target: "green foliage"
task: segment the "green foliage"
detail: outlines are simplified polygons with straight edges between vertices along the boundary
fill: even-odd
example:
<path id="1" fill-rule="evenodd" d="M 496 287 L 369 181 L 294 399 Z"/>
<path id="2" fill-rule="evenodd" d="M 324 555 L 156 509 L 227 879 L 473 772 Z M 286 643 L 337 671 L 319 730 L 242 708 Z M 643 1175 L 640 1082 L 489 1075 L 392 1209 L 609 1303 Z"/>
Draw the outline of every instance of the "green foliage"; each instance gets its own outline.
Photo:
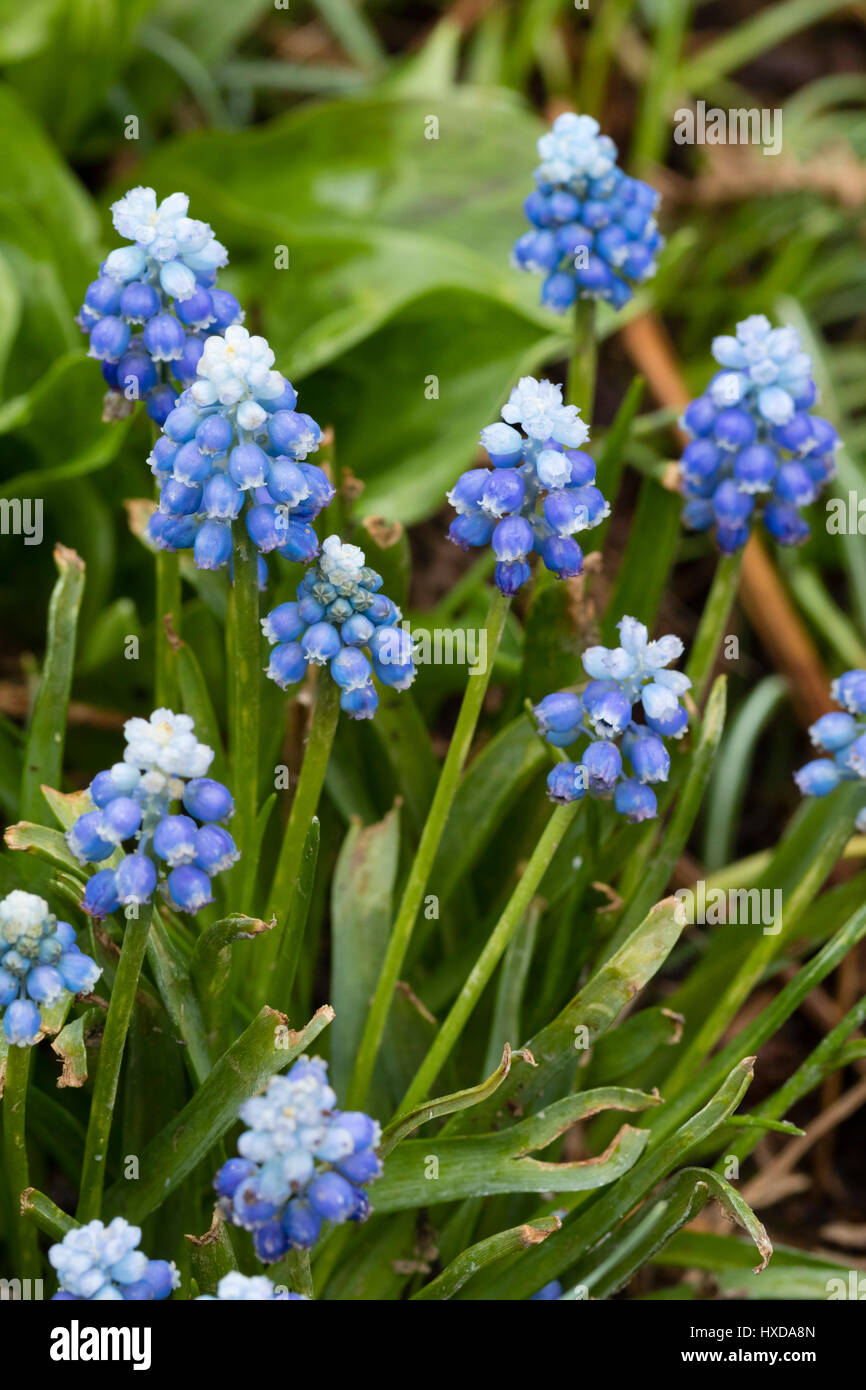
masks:
<path id="1" fill-rule="evenodd" d="M 568 322 L 538 307 L 538 281 L 508 268 L 543 124 L 528 98 L 571 99 L 602 113 L 611 72 L 633 84 L 632 158 L 650 178 L 667 151 L 672 108 L 685 95 L 745 105 L 749 65 L 843 8 L 829 0 L 783 0 L 705 40 L 699 6 L 608 0 L 588 28 L 561 0 L 488 8 L 466 36 L 446 18 L 408 58 L 394 57 L 389 7 L 319 0 L 304 12 L 329 61 L 311 64 L 276 55 L 280 20 L 263 0 L 5 0 L 0 6 L 0 121 L 7 134 L 0 176 L 0 484 L 3 497 L 44 499 L 44 544 L 2 536 L 8 572 L 0 603 L 14 690 L 0 722 L 0 806 L 7 824 L 0 892 L 27 885 L 72 919 L 104 970 L 94 998 L 63 1005 L 29 1071 L 0 1043 L 7 1084 L 3 1235 L 15 1227 L 14 1195 L 29 1181 L 19 1251 L 38 1269 L 37 1230 L 57 1240 L 74 1222 L 50 1194 L 80 1192 L 79 1220 L 101 1212 L 146 1223 L 148 1247 L 210 1290 L 239 1257 L 224 1229 L 188 1247 L 182 1237 L 210 1224 L 212 1172 L 228 1151 L 239 1104 L 307 1048 L 327 1055 L 341 1104 L 364 1106 L 382 1120 L 384 1167 L 367 1227 L 333 1230 L 313 1254 L 313 1288 L 324 1299 L 524 1299 L 555 1277 L 572 1297 L 611 1298 L 648 1267 L 665 1271 L 682 1297 L 825 1298 L 834 1262 L 776 1245 L 725 1174 L 728 1157 L 745 1163 L 768 1130 L 780 1144 L 809 1122 L 796 1106 L 862 1056 L 863 998 L 745 1115 L 739 1112 L 753 1073 L 773 1076 L 774 1041 L 808 995 L 863 941 L 863 871 L 827 884 L 840 858 L 863 857 L 850 829 L 863 796 L 856 787 L 798 811 L 790 773 L 806 756 L 783 680 L 735 609 L 737 562 L 710 569 L 705 542 L 681 536 L 679 498 L 664 485 L 675 411 L 656 411 L 610 334 L 645 310 L 665 310 L 690 391 L 707 382 L 711 337 L 759 311 L 797 325 L 816 364 L 825 412 L 844 436 L 835 495 L 864 490 L 866 285 L 854 199 L 816 174 L 828 148 L 866 155 L 859 73 L 824 75 L 783 99 L 786 147 L 801 176 L 716 194 L 707 150 L 680 150 L 663 217 L 668 243 L 657 278 L 619 319 L 603 308 L 592 448 L 613 518 L 588 538 L 589 563 L 579 586 L 536 581 L 530 597 L 488 608 L 488 560 L 454 576 L 429 539 L 441 530 L 443 498 L 520 373 L 564 375 L 573 344 Z M 334 430 L 339 530 L 362 546 L 416 626 L 488 630 L 491 669 L 425 668 L 412 694 L 385 692 L 373 726 L 337 726 L 336 691 L 321 681 L 313 714 L 263 681 L 253 565 L 241 597 L 182 558 L 179 579 L 155 598 L 151 559 L 140 541 L 150 493 L 148 421 L 101 422 L 103 383 L 73 317 L 112 237 L 109 203 L 134 182 L 185 191 L 232 253 L 224 278 L 301 392 L 301 406 Z M 121 719 L 151 709 L 156 666 L 159 692 L 177 699 L 216 754 L 212 772 L 237 781 L 245 858 L 194 923 L 158 906 L 153 919 L 82 926 L 83 870 L 61 834 L 89 803 L 78 789 L 117 757 Z M 581 682 L 580 651 L 614 635 L 626 611 L 658 631 L 690 632 L 695 705 L 655 822 L 629 827 L 596 802 L 552 822 L 543 787 L 551 757 L 523 703 Z M 860 536 L 828 534 L 819 507 L 804 551 L 777 559 L 788 594 L 829 670 L 866 664 L 866 565 Z M 670 890 L 697 872 L 718 886 L 782 891 L 784 928 L 687 926 Z M 743 1228 L 748 1241 L 688 1229 L 711 1199 Z M 298 570 L 273 562 L 267 603 L 292 597 Z M 743 652 L 717 676 L 720 640 L 737 633 Z M 273 776 L 285 764 L 294 770 L 291 806 Z M 573 390 L 590 396 L 589 360 L 579 360 Z M 27 1094 L 27 1145 L 13 1115 Z M 128 1153 L 141 1156 L 137 1181 L 122 1170 Z M 173 634 L 161 624 L 172 591 Z"/>

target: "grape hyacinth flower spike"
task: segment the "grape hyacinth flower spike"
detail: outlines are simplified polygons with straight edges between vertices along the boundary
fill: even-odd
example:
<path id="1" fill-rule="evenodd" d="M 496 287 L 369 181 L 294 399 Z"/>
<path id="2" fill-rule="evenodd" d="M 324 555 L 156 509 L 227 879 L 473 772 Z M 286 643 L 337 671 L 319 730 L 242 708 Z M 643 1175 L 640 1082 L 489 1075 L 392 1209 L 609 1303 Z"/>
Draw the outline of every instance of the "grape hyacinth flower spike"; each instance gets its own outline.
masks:
<path id="1" fill-rule="evenodd" d="M 382 577 L 366 565 L 364 551 L 333 536 L 326 538 L 319 561 L 307 570 L 296 592 L 296 601 L 280 604 L 262 620 L 263 632 L 273 647 L 265 674 L 283 689 L 302 680 L 309 664 L 327 665 L 336 684 L 341 688 L 340 707 L 354 719 L 372 718 L 379 701 L 373 682 L 374 673 L 382 683 L 403 691 L 416 679 L 411 635 L 401 624 L 401 612 L 381 591 Z"/>
<path id="2" fill-rule="evenodd" d="M 13 890 L 0 901 L 0 1005 L 6 1041 L 11 1046 L 27 1047 L 37 1043 L 43 1020 L 42 1009 L 54 1005 L 65 993 L 76 995 L 90 992 L 101 974 L 100 966 L 77 947 L 74 929 L 69 923 L 57 920 L 44 899 L 27 891 Z"/>
<path id="3" fill-rule="evenodd" d="M 545 275 L 540 301 L 557 312 L 565 312 L 578 298 L 601 299 L 619 310 L 632 298 L 635 286 L 647 282 L 656 272 L 656 255 L 665 244 L 654 217 L 660 200 L 657 192 L 645 182 L 627 176 L 617 164 L 617 147 L 592 117 L 567 111 L 556 119 L 551 130 L 537 141 L 541 163 L 534 172 L 536 188 L 526 199 L 523 207 L 532 228 L 516 241 L 511 258 L 516 267 Z"/>
<path id="4" fill-rule="evenodd" d="M 574 577 L 582 572 L 583 552 L 574 535 L 596 526 L 610 514 L 609 504 L 595 484 L 595 465 L 590 455 L 579 447 L 587 441 L 590 433 L 576 406 L 563 404 L 561 387 L 548 381 L 525 377 L 516 385 L 501 412 L 502 420 L 482 429 L 480 440 L 488 454 L 492 468 L 475 467 L 461 475 L 447 498 L 458 513 L 449 530 L 447 538 L 463 549 L 491 544 L 497 558 L 494 581 L 504 595 L 513 595 L 530 577 L 528 557 L 535 550 L 547 568 L 559 578 Z"/>
<path id="5" fill-rule="evenodd" d="M 164 1260 L 151 1260 L 138 1249 L 142 1234 L 140 1228 L 130 1225 L 123 1217 L 116 1217 L 107 1226 L 97 1219 L 67 1232 L 62 1241 L 49 1247 L 48 1259 L 57 1272 L 60 1288 L 51 1301 L 146 1301 L 166 1299 L 181 1281 L 175 1265 Z"/>
<path id="6" fill-rule="evenodd" d="M 206 776 L 215 753 L 196 739 L 192 717 L 157 708 L 148 720 L 133 717 L 124 726 L 126 745 L 123 761 L 97 774 L 89 788 L 93 808 L 80 816 L 65 836 L 71 850 L 82 863 L 103 863 L 130 841 L 134 847 L 111 866 L 99 870 L 87 883 L 82 907 L 98 919 L 122 906 L 149 903 L 159 880 L 163 880 L 167 899 L 176 910 L 193 913 L 213 900 L 211 878 L 229 868 L 240 858 L 232 837 L 221 823 L 234 813 L 233 797 L 224 785 Z"/>
<path id="7" fill-rule="evenodd" d="M 585 737 L 589 740 L 575 760 L 557 762 L 547 778 L 548 793 L 553 802 L 566 803 L 581 799 L 587 793 L 594 798 L 613 799 L 616 810 L 634 823 L 657 815 L 657 801 L 651 784 L 667 782 L 671 761 L 663 739 L 683 736 L 689 719 L 679 698 L 691 687 L 690 679 L 679 671 L 665 669 L 683 653 L 683 643 L 673 634 L 649 642 L 646 626 L 627 616 L 618 625 L 622 645 L 613 649 L 595 645 L 583 653 L 582 661 L 590 681 L 580 692 L 560 691 L 547 696 L 534 708 L 539 731 L 552 746 L 565 749 Z M 624 769 L 623 754 L 633 769 L 630 777 Z"/>
<path id="8" fill-rule="evenodd" d="M 381 1174 L 381 1164 L 375 1150 L 382 1137 L 378 1123 L 362 1112 L 342 1112 L 336 1108 L 336 1095 L 327 1082 L 327 1064 L 319 1058 L 300 1057 L 286 1075 L 272 1077 L 264 1093 L 241 1104 L 239 1115 L 248 1127 L 238 1140 L 239 1157 L 229 1159 L 217 1172 L 214 1183 L 222 1213 L 233 1224 L 252 1232 L 257 1256 L 264 1264 L 280 1260 L 290 1248 L 308 1249 L 316 1244 L 323 1222 L 365 1221 L 371 1210 L 365 1186 Z"/>
<path id="9" fill-rule="evenodd" d="M 227 249 L 217 240 L 208 224 L 188 217 L 189 198 L 183 193 L 173 193 L 160 203 L 153 188 L 136 187 L 111 207 L 114 229 L 129 243 L 112 251 L 101 266 L 99 277 L 89 285 L 76 322 L 89 337 L 89 356 L 99 359 L 108 388 L 105 419 L 116 419 L 129 412 L 136 400 L 144 399 L 149 416 L 161 427 L 177 399 L 177 384 L 184 388 L 194 380 L 207 335 L 220 335 L 230 326 L 242 323 L 244 315 L 235 296 L 216 287 L 216 271 L 228 263 Z"/>
<path id="10" fill-rule="evenodd" d="M 811 533 L 800 509 L 814 502 L 834 473 L 839 437 L 830 422 L 809 412 L 818 398 L 810 357 L 803 350 L 798 332 L 791 326 L 774 328 L 764 315 L 754 315 L 738 324 L 735 335 L 714 338 L 711 350 L 720 368 L 704 393 L 686 407 L 681 423 L 690 438 L 679 465 L 680 488 L 686 499 L 683 523 L 692 530 L 713 531 L 721 553 L 733 554 L 744 545 L 762 506 L 762 522 L 774 540 L 789 547 L 804 542 Z"/>
<path id="11" fill-rule="evenodd" d="M 829 756 L 814 759 L 795 772 L 794 777 L 801 793 L 806 796 L 822 797 L 830 794 L 844 781 L 866 781 L 866 671 L 855 669 L 846 672 L 831 684 L 831 696 L 843 709 L 823 715 L 809 728 L 812 744 Z M 866 833 L 866 806 L 856 817 L 856 828 L 859 833 Z"/>
<path id="12" fill-rule="evenodd" d="M 148 524 L 148 538 L 155 547 L 172 551 L 193 548 L 196 565 L 201 569 L 218 570 L 232 558 L 232 523 L 241 516 L 260 557 L 274 551 L 293 562 L 307 563 L 318 554 L 318 541 L 311 522 L 333 497 L 334 489 L 323 470 L 306 459 L 317 450 L 323 432 L 310 416 L 296 411 L 297 392 L 273 366 L 274 354 L 265 339 L 236 324 L 226 329 L 225 336 L 207 337 L 193 380 L 166 419 L 149 461 L 160 490 L 159 507 Z"/>
<path id="13" fill-rule="evenodd" d="M 234 1269 L 220 1279 L 216 1295 L 208 1294 L 199 1295 L 196 1301 L 309 1301 L 306 1296 L 278 1287 L 265 1275 L 247 1276 Z"/>

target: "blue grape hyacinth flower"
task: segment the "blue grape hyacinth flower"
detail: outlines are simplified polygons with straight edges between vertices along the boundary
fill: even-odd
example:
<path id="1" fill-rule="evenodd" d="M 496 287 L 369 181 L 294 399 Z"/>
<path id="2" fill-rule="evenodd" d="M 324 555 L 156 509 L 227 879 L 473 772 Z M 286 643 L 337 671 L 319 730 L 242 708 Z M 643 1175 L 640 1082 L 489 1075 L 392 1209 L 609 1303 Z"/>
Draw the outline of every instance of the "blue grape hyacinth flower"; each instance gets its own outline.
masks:
<path id="1" fill-rule="evenodd" d="M 332 677 L 341 689 L 341 708 L 356 720 L 372 717 L 379 703 L 373 680 L 374 675 L 384 684 L 400 690 L 408 688 L 416 676 L 411 635 L 401 624 L 401 611 L 381 591 L 382 577 L 366 565 L 364 551 L 332 535 L 324 541 L 319 561 L 306 572 L 296 591 L 296 601 L 280 604 L 261 621 L 264 634 L 273 647 L 265 674 L 283 689 L 302 680 L 309 664 L 328 665 Z"/>
<path id="2" fill-rule="evenodd" d="M 142 1229 L 131 1225 L 123 1217 L 116 1217 L 107 1225 L 97 1219 L 67 1232 L 62 1241 L 49 1247 L 48 1258 L 57 1273 L 60 1286 L 52 1301 L 145 1301 L 166 1299 L 181 1281 L 175 1264 L 162 1260 L 151 1260 L 138 1249 Z"/>
<path id="3" fill-rule="evenodd" d="M 866 671 L 853 668 L 831 683 L 831 696 L 843 709 L 822 716 L 808 729 L 813 746 L 830 756 L 813 759 L 793 774 L 802 795 L 820 797 L 829 795 L 844 781 L 866 781 Z M 859 833 L 866 833 L 866 806 L 856 817 L 856 828 Z"/>
<path id="4" fill-rule="evenodd" d="M 833 425 L 810 411 L 818 396 L 809 355 L 803 351 L 798 331 L 790 326 L 774 328 L 764 315 L 754 315 L 738 324 L 735 335 L 714 338 L 712 352 L 720 368 L 703 394 L 688 405 L 680 423 L 690 438 L 679 464 L 680 489 L 687 500 L 683 512 L 683 523 L 692 530 L 713 531 L 722 554 L 733 554 L 746 543 L 752 522 L 760 515 L 769 534 L 787 547 L 804 542 L 811 531 L 800 510 L 815 500 L 835 473 L 835 453 L 841 443 Z"/>
<path id="5" fill-rule="evenodd" d="M 248 1127 L 238 1140 L 239 1157 L 228 1160 L 213 1179 L 221 1212 L 233 1224 L 252 1232 L 257 1257 L 265 1264 L 281 1259 L 290 1248 L 309 1249 L 315 1244 L 324 1222 L 365 1221 L 371 1209 L 365 1187 L 381 1174 L 381 1163 L 375 1151 L 382 1137 L 378 1123 L 362 1112 L 346 1112 L 336 1109 L 336 1095 L 328 1083 L 326 1063 L 318 1058 L 300 1057 L 286 1075 L 272 1077 L 264 1093 L 243 1103 L 238 1114 Z"/>
<path id="6" fill-rule="evenodd" d="M 196 1301 L 310 1301 L 305 1295 L 278 1288 L 266 1275 L 248 1276 L 233 1270 L 221 1278 L 215 1295 L 207 1294 L 199 1295 Z"/>
<path id="7" fill-rule="evenodd" d="M 193 381 L 207 335 L 220 335 L 230 326 L 242 323 L 244 316 L 236 297 L 216 286 L 216 271 L 228 263 L 227 250 L 216 239 L 209 225 L 188 216 L 189 198 L 176 192 L 159 203 L 154 189 L 137 186 L 112 206 L 113 227 L 130 243 L 111 252 L 101 266 L 99 277 L 89 285 L 76 321 L 89 339 L 89 356 L 99 359 L 108 389 L 105 419 L 119 418 L 142 399 L 150 417 L 161 426 L 176 402 L 178 384 L 184 388 Z"/>
<path id="8" fill-rule="evenodd" d="M 232 837 L 221 823 L 235 812 L 231 793 L 223 784 L 206 776 L 215 753 L 196 739 L 192 717 L 159 708 L 148 719 L 132 718 L 124 726 L 126 745 L 123 761 L 97 774 L 88 788 L 93 809 L 81 814 L 65 836 L 70 849 L 82 863 L 100 864 L 116 855 L 127 842 L 134 847 L 88 880 L 82 908 L 99 919 L 121 907 L 147 903 L 160 882 L 168 900 L 175 909 L 192 914 L 213 900 L 212 877 L 230 868 L 240 857 Z"/>
<path id="9" fill-rule="evenodd" d="M 544 275 L 541 302 L 557 312 L 564 312 L 579 298 L 601 299 L 620 309 L 632 298 L 635 286 L 643 284 L 655 274 L 657 254 L 665 244 L 655 219 L 660 197 L 647 183 L 627 176 L 617 164 L 617 147 L 593 118 L 566 111 L 537 143 L 541 162 L 534 174 L 536 189 L 525 199 L 524 210 L 532 228 L 516 241 L 511 258 L 516 267 Z"/>
<path id="10" fill-rule="evenodd" d="M 482 429 L 480 440 L 488 454 L 492 468 L 476 467 L 462 474 L 447 496 L 458 514 L 449 529 L 448 538 L 462 549 L 491 545 L 496 556 L 495 583 L 502 593 L 512 596 L 530 577 L 529 556 L 536 551 L 548 569 L 561 579 L 581 574 L 584 554 L 574 535 L 596 526 L 610 514 L 609 504 L 595 484 L 595 465 L 590 455 L 579 447 L 587 441 L 590 433 L 576 406 L 563 404 L 561 386 L 527 377 L 520 380 L 501 412 L 502 420 Z"/>
<path id="11" fill-rule="evenodd" d="M 66 993 L 73 995 L 88 993 L 103 972 L 94 960 L 80 951 L 76 943 L 74 928 L 51 913 L 47 902 L 38 895 L 15 889 L 0 900 L 0 1005 L 6 1041 L 10 1046 L 33 1046 L 38 1040 L 43 1020 L 42 1010 L 52 1006 Z"/>
<path id="12" fill-rule="evenodd" d="M 274 551 L 290 561 L 306 563 L 318 554 L 319 545 L 312 523 L 335 493 L 325 472 L 306 458 L 318 449 L 323 431 L 309 415 L 296 411 L 297 392 L 273 366 L 274 354 L 265 339 L 233 325 L 222 336 L 207 337 L 193 380 L 166 419 L 149 461 L 160 491 L 159 507 L 148 522 L 147 537 L 155 547 L 172 551 L 192 548 L 197 567 L 213 571 L 227 564 L 233 555 L 232 523 L 241 517 L 261 557 Z"/>
<path id="13" fill-rule="evenodd" d="M 634 823 L 656 816 L 658 803 L 652 785 L 668 781 L 670 758 L 664 739 L 682 737 L 688 725 L 688 715 L 679 698 L 692 686 L 687 675 L 667 668 L 682 655 L 683 643 L 672 634 L 650 642 L 646 627 L 630 616 L 619 621 L 621 647 L 592 646 L 583 653 L 582 661 L 590 681 L 580 692 L 560 691 L 547 696 L 533 709 L 541 735 L 556 748 L 569 748 L 584 737 L 589 740 L 576 759 L 558 762 L 547 777 L 548 793 L 553 802 L 566 803 L 581 799 L 587 794 L 595 798 L 613 799 L 616 810 Z M 631 765 L 631 776 L 625 769 L 625 762 Z"/>

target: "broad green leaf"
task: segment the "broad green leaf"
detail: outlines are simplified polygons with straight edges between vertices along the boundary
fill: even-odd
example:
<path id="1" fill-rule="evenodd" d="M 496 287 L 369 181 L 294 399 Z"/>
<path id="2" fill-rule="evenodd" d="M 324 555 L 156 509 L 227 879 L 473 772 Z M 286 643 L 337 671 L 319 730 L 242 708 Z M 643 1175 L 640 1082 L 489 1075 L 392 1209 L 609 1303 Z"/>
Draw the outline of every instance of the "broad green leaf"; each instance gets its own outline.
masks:
<path id="1" fill-rule="evenodd" d="M 46 781 L 51 785 L 58 784 L 61 776 L 67 709 L 75 656 L 76 625 L 84 584 L 84 564 L 75 552 L 59 545 L 54 548 L 54 559 L 59 577 L 53 591 L 49 609 L 45 659 L 27 738 L 21 793 L 21 813 L 25 818 L 36 819 L 42 812 L 43 800 L 41 784 Z"/>
<path id="2" fill-rule="evenodd" d="M 365 828 L 357 821 L 352 822 L 341 849 L 333 878 L 331 914 L 332 925 L 331 998 L 341 1026 L 331 1035 L 331 1073 L 336 1091 L 341 1094 L 347 1086 L 387 944 L 393 913 L 393 894 L 400 847 L 400 814 L 394 809 L 380 823 Z"/>

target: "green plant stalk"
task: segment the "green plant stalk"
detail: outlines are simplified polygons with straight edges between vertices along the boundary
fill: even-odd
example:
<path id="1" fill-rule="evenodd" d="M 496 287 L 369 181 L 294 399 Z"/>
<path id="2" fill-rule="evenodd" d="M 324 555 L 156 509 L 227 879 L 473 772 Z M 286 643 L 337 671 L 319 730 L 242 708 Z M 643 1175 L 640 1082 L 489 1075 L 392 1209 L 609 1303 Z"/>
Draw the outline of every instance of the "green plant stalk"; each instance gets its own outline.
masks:
<path id="1" fill-rule="evenodd" d="M 20 1206 L 22 1195 L 29 1187 L 29 1171 L 26 1141 L 26 1105 L 32 1048 L 9 1046 L 6 1056 L 6 1072 L 3 1096 L 3 1154 L 7 1180 L 13 1204 L 13 1216 L 18 1264 L 22 1278 L 33 1278 L 39 1275 L 40 1262 L 35 1228 L 22 1217 Z"/>
<path id="2" fill-rule="evenodd" d="M 246 889 L 254 874 L 259 765 L 260 725 L 261 639 L 259 621 L 258 562 L 257 552 L 242 522 L 233 523 L 234 553 L 234 581 L 231 588 L 227 637 L 228 649 L 230 728 L 230 760 L 232 772 L 232 789 L 237 809 L 234 830 L 241 857 L 236 881 L 244 887 L 240 908 L 246 909 Z"/>
<path id="3" fill-rule="evenodd" d="M 254 977 L 256 1007 L 268 1001 L 276 1005 L 277 1000 L 271 996 L 279 974 L 282 1003 L 287 999 L 286 990 L 291 988 L 300 942 L 287 942 L 286 935 L 292 927 L 294 898 L 302 888 L 305 847 L 318 806 L 340 714 L 340 690 L 324 667 L 319 673 L 314 708 L 299 778 L 292 802 L 271 887 L 265 918 L 276 917 L 277 927 L 261 942 Z M 289 972 L 277 969 L 286 952 L 291 958 Z"/>
<path id="4" fill-rule="evenodd" d="M 454 1047 L 512 937 L 520 924 L 541 881 L 579 807 L 579 801 L 558 807 L 554 810 L 517 886 L 485 945 L 478 959 L 399 1106 L 401 1112 L 420 1104 Z"/>
<path id="5" fill-rule="evenodd" d="M 142 904 L 138 917 L 127 919 L 105 1026 L 91 1104 L 82 1169 L 77 1219 L 83 1224 L 100 1216 L 112 1119 L 116 1103 L 121 1064 L 141 969 L 146 951 L 152 913 L 151 904 Z"/>
<path id="6" fill-rule="evenodd" d="M 410 942 L 427 883 L 472 742 L 511 600 L 497 589 L 492 596 L 485 624 L 487 651 L 486 671 L 482 674 L 469 676 L 457 721 L 393 926 L 381 972 L 367 1019 L 347 1100 L 347 1108 L 361 1109 L 366 1099 L 396 985 Z"/>
<path id="7" fill-rule="evenodd" d="M 699 707 L 709 685 L 730 612 L 738 589 L 744 553 L 742 549 L 734 555 L 720 557 L 692 646 L 685 672 L 692 681 L 692 697 Z"/>
<path id="8" fill-rule="evenodd" d="M 576 405 L 586 426 L 591 427 L 597 368 L 597 340 L 595 330 L 595 300 L 578 298 L 574 309 L 572 335 L 572 350 L 569 363 L 566 396 L 567 403 Z"/>
<path id="9" fill-rule="evenodd" d="M 178 553 L 160 550 L 155 554 L 156 580 L 155 651 L 155 705 L 175 710 L 178 706 L 179 690 L 176 659 L 166 632 L 164 619 L 169 616 L 174 633 L 179 636 L 181 625 L 181 582 Z"/>

